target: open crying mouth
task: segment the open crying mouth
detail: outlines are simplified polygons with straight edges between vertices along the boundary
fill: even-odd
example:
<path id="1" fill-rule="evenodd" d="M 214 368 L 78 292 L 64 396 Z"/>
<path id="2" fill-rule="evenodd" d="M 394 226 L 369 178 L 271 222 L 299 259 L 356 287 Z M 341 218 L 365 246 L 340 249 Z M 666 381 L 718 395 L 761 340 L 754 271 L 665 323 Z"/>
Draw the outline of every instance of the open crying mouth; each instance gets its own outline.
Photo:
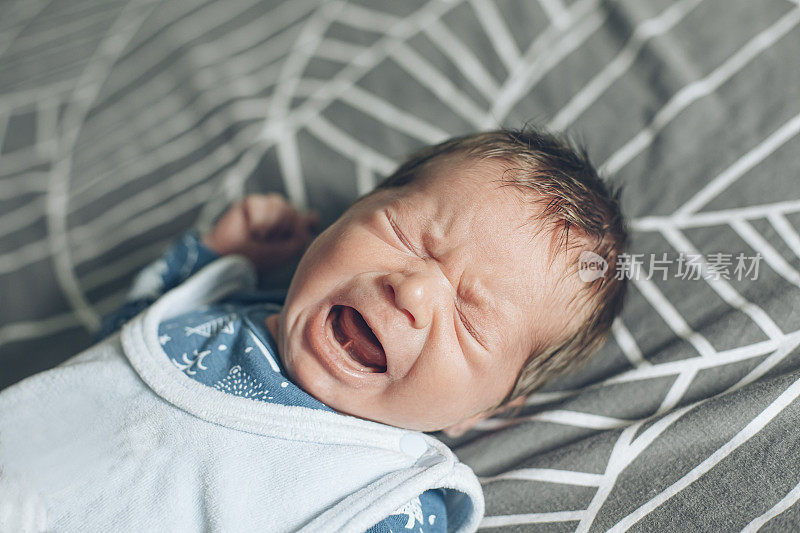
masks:
<path id="1" fill-rule="evenodd" d="M 381 344 L 369 326 L 359 312 L 352 307 L 344 306 L 334 306 L 331 312 L 331 324 L 333 335 L 353 360 L 363 367 L 363 371 L 377 373 L 386 372 L 387 366 L 386 356 Z"/>

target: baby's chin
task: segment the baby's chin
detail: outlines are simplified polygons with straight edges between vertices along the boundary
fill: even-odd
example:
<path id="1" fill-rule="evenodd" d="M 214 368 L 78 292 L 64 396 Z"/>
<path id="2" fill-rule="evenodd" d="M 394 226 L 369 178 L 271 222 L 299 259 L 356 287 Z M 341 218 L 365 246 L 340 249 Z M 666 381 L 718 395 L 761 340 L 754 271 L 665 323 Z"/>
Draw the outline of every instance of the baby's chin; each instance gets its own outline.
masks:
<path id="1" fill-rule="evenodd" d="M 444 425 L 428 422 L 409 420 L 403 417 L 390 414 L 376 414 L 368 412 L 359 414 L 360 410 L 345 410 L 333 409 L 341 414 L 351 416 L 402 429 L 429 433 L 436 432 L 443 430 L 451 424 Z"/>
<path id="2" fill-rule="evenodd" d="M 406 405 L 401 409 L 392 409 L 391 400 L 381 396 L 385 390 L 368 391 L 361 387 L 348 386 L 331 376 L 319 362 L 318 356 L 302 348 L 302 338 L 293 340 L 291 332 L 287 331 L 284 314 L 280 313 L 267 317 L 266 324 L 278 344 L 278 358 L 288 378 L 305 392 L 340 414 L 408 430 L 427 432 L 441 431 L 458 423 L 458 420 L 449 420 L 448 413 L 442 413 L 439 417 L 432 413 L 429 406 L 413 406 L 417 409 L 423 409 L 422 413 L 410 413 Z"/>
<path id="3" fill-rule="evenodd" d="M 449 425 L 428 420 L 422 420 L 411 417 L 407 413 L 393 409 L 386 398 L 381 397 L 380 393 L 371 393 L 365 390 L 352 388 L 342 384 L 324 373 L 314 372 L 300 364 L 298 369 L 295 365 L 294 359 L 290 356 L 282 360 L 289 378 L 307 393 L 339 414 L 349 416 L 403 429 L 430 432 L 437 431 Z"/>
<path id="4" fill-rule="evenodd" d="M 381 402 L 370 400 L 359 402 L 353 402 L 351 397 L 341 403 L 333 399 L 330 406 L 338 413 L 402 429 L 425 432 L 437 432 L 454 425 L 458 422 L 454 420 L 449 422 L 443 417 L 436 420 L 428 416 L 420 418 L 411 416 L 403 409 L 399 412 Z"/>

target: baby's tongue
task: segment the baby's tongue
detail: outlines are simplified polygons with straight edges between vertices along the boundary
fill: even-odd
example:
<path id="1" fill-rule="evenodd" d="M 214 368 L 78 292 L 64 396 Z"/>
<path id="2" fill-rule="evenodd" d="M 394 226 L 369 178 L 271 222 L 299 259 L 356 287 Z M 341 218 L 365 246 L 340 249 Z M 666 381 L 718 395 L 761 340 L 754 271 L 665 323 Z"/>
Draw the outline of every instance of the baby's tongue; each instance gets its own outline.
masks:
<path id="1" fill-rule="evenodd" d="M 358 311 L 351 307 L 343 307 L 340 312 L 340 326 L 343 332 L 353 343 L 349 350 L 361 363 L 367 366 L 377 367 L 384 371 L 386 366 L 386 356 L 379 341 Z"/>

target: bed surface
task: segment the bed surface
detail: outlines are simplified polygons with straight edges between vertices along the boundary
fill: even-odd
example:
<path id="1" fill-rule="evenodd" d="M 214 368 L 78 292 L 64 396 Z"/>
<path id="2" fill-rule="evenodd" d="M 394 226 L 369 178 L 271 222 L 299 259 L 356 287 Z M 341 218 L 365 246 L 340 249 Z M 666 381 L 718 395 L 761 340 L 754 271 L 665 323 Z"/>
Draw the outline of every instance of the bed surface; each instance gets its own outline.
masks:
<path id="1" fill-rule="evenodd" d="M 503 125 L 518 127 L 528 120 L 578 135 L 607 176 L 624 186 L 623 205 L 632 227 L 632 253 L 642 254 L 644 273 L 632 281 L 626 306 L 605 348 L 587 367 L 548 386 L 515 418 L 490 420 L 459 439 L 446 440 L 483 480 L 488 510 L 482 527 L 504 531 L 707 530 L 789 530 L 800 524 L 800 200 L 800 5 L 786 0 L 574 0 L 330 1 L 201 0 L 6 0 L 0 3 L 0 388 L 56 364 L 87 346 L 100 317 L 120 304 L 133 275 L 189 227 L 206 228 L 231 200 L 253 191 L 280 191 L 298 204 L 319 209 L 326 224 L 415 149 L 457 134 Z M 679 279 L 676 261 L 681 255 L 704 254 L 699 279 Z M 651 254 L 674 261 L 667 275 L 646 276 Z M 758 274 L 736 276 L 736 257 L 758 258 Z M 727 280 L 722 274 L 713 254 L 731 254 Z"/>

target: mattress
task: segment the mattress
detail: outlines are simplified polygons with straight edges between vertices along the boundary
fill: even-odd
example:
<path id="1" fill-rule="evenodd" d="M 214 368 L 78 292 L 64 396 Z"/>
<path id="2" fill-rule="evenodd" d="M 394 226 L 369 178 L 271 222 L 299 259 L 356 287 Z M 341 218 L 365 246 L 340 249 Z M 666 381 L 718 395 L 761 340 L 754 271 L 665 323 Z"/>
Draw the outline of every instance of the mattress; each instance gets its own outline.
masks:
<path id="1" fill-rule="evenodd" d="M 300 206 L 318 209 L 327 224 L 417 148 L 471 131 L 530 123 L 567 132 L 583 142 L 606 177 L 623 188 L 623 207 L 631 222 L 630 294 L 607 344 L 587 366 L 548 385 L 514 416 L 493 418 L 458 439 L 442 437 L 481 478 L 488 507 L 481 529 L 503 531 L 608 531 L 787 530 L 800 528 L 800 179 L 800 5 L 786 0 L 420 0 L 280 1 L 258 0 L 6 0 L 0 4 L 0 388 L 55 365 L 89 345 L 100 318 L 120 304 L 133 276 L 188 228 L 206 229 L 230 202 L 250 192 L 279 191 Z M 265 284 L 286 284 L 290 272 Z"/>

